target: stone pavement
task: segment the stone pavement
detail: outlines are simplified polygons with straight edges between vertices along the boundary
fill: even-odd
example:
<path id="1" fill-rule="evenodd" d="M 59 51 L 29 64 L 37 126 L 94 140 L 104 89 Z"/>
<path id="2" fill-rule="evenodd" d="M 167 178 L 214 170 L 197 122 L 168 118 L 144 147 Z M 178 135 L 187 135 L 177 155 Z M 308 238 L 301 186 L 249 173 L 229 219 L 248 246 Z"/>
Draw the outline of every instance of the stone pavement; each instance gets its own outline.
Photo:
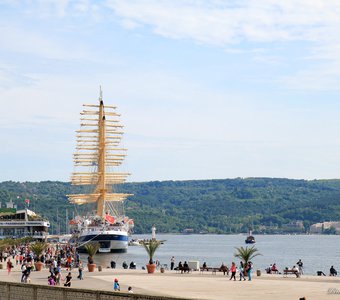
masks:
<path id="1" fill-rule="evenodd" d="M 294 300 L 304 296 L 309 300 L 340 299 L 340 277 L 333 277 L 303 276 L 300 278 L 291 277 L 285 278 L 281 275 L 263 275 L 259 277 L 255 276 L 251 282 L 247 281 L 231 281 L 221 273 L 214 275 L 210 273 L 201 274 L 197 271 L 189 274 L 179 274 L 174 271 L 166 271 L 163 274 L 158 271 L 154 274 L 147 274 L 145 270 L 103 269 L 102 272 L 97 271 L 93 273 L 84 272 L 84 280 L 81 281 L 76 278 L 78 274 L 77 270 L 72 271 L 72 287 L 77 288 L 111 291 L 113 290 L 113 279 L 118 278 L 121 287 L 121 291 L 127 292 L 128 286 L 132 286 L 135 293 L 197 299 L 226 299 L 239 300 L 243 299 L 262 300 Z M 0 281 L 7 281 L 20 282 L 21 274 L 19 267 L 15 267 L 11 274 L 7 276 L 7 270 L 0 270 Z M 46 269 L 40 272 L 32 272 L 31 277 L 31 284 L 47 284 L 47 278 L 49 273 Z M 63 277 L 67 275 L 67 270 L 62 270 Z M 327 292 L 332 290 L 333 294 Z M 339 294 L 334 294 L 338 290 Z"/>

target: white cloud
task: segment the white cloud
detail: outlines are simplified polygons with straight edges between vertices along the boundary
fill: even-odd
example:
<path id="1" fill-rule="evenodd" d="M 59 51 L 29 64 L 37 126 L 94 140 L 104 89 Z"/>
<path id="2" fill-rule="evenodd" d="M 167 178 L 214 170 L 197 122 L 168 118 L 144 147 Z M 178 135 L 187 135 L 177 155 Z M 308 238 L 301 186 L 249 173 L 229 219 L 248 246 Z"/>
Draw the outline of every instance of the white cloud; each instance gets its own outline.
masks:
<path id="1" fill-rule="evenodd" d="M 190 38 L 198 42 L 206 42 L 216 44 L 236 43 L 243 40 L 263 42 L 294 40 L 318 41 L 323 38 L 325 31 L 340 24 L 338 13 L 340 9 L 340 1 L 310 1 L 306 0 L 298 1 L 288 0 L 279 2 L 272 0 L 250 1 L 241 1 L 235 2 L 229 6 L 225 5 L 220 5 L 215 1 L 184 1 L 174 0 L 170 1 L 148 0 L 128 1 L 108 0 L 108 4 L 122 19 L 146 25 L 150 25 L 156 33 L 169 37 L 178 38 Z M 224 3 L 231 3 L 230 0 Z M 339 32 L 340 28 L 335 29 Z"/>
<path id="2" fill-rule="evenodd" d="M 44 166 L 50 160 L 53 171 L 59 166 L 61 176 L 67 177 L 61 167 L 70 168 L 75 131 L 79 125 L 79 113 L 83 103 L 94 103 L 98 97 L 98 84 L 103 84 L 105 102 L 117 105 L 126 129 L 134 173 L 139 174 L 138 179 L 167 179 L 174 178 L 252 176 L 278 176 L 327 177 L 336 173 L 339 146 L 334 137 L 339 126 L 338 108 L 328 94 L 308 93 L 309 90 L 339 90 L 340 70 L 339 4 L 334 1 L 297 1 L 287 0 L 277 4 L 275 0 L 249 1 L 150 0 L 128 1 L 15 1 L 12 15 L 0 12 L 0 27 L 1 43 L 0 92 L 2 115 L 0 126 L 6 141 L 1 150 L 4 163 L 11 169 L 10 160 L 18 162 L 18 157 L 28 165 L 32 160 Z M 19 172 L 23 179 L 29 179 L 35 167 L 32 163 L 25 174 L 12 169 L 13 179 Z M 55 178 L 46 169 L 39 179 Z M 287 91 L 287 87 L 307 90 L 302 93 Z M 310 172 L 296 167 L 300 164 L 313 168 Z M 186 39 L 185 43 L 171 43 L 171 39 Z M 25 155 L 21 154 L 23 141 L 27 145 Z M 209 47 L 192 47 L 193 43 L 209 45 Z M 134 30 L 139 34 L 129 34 L 123 29 Z M 159 35 L 170 39 L 165 44 Z M 276 84 L 281 75 L 279 92 Z M 117 18 L 123 28 L 117 28 Z M 311 95 L 316 103 L 313 108 Z"/>
<path id="3" fill-rule="evenodd" d="M 247 0 L 232 1 L 208 0 L 204 1 L 182 0 L 132 0 L 128 1 L 112 0 L 93 1 L 89 0 L 50 0 L 44 1 L 36 1 L 8 2 L 24 15 L 30 18 L 49 19 L 61 21 L 65 20 L 69 31 L 82 29 L 81 24 L 83 19 L 92 24 L 99 22 L 108 24 L 118 17 L 122 26 L 126 29 L 133 30 L 143 27 L 151 29 L 155 34 L 172 39 L 188 39 L 200 44 L 207 44 L 225 48 L 229 53 L 233 51 L 248 51 L 255 61 L 270 64 L 280 62 L 286 58 L 286 63 L 289 64 L 292 53 L 276 53 L 276 48 L 271 46 L 267 53 L 258 55 L 252 49 L 276 43 L 284 48 L 299 47 L 299 43 L 303 43 L 306 50 L 301 57 L 298 65 L 281 79 L 277 80 L 291 88 L 305 88 L 310 86 L 314 89 L 322 90 L 334 84 L 334 77 L 340 77 L 340 23 L 340 2 L 336 0 L 287 0 L 283 1 L 267 0 L 245 1 Z M 70 47 L 61 42 L 61 37 L 46 34 L 11 24 L 5 25 L 8 20 L 4 19 L 3 24 L 0 28 L 0 34 L 2 38 L 1 48 L 10 51 L 21 53 L 29 53 L 50 59 L 91 59 L 95 56 L 92 49 L 88 45 L 74 44 Z M 307 67 L 303 64 L 310 64 L 322 60 L 332 61 L 332 72 L 328 70 L 329 64 Z M 317 78 L 320 74 L 324 75 L 322 79 L 311 85 L 311 78 Z"/>
<path id="4" fill-rule="evenodd" d="M 299 66 L 295 68 L 295 74 L 285 76 L 280 82 L 286 84 L 291 88 L 300 88 L 304 89 L 310 87 L 321 90 L 326 89 L 330 86 L 339 90 L 338 85 L 333 85 L 340 76 L 340 51 L 338 51 L 340 43 L 340 2 L 336 0 L 325 1 L 319 0 L 292 0 L 278 1 L 274 0 L 240 1 L 208 1 L 174 0 L 170 1 L 150 0 L 134 0 L 128 1 L 108 0 L 107 4 L 121 19 L 123 24 L 133 24 L 129 29 L 134 29 L 137 25 L 151 27 L 154 33 L 168 38 L 179 39 L 190 39 L 196 42 L 214 45 L 227 48 L 227 51 L 236 51 L 244 44 L 254 43 L 253 47 L 258 47 L 259 44 L 279 43 L 288 45 L 301 42 L 307 43 L 306 50 L 303 56 L 310 64 L 317 60 L 328 60 L 333 62 L 332 70 L 328 70 L 329 64 L 316 67 L 309 67 L 298 70 Z M 280 58 L 275 53 L 275 49 L 271 49 L 269 53 L 264 56 L 254 56 L 256 60 L 277 62 Z M 324 76 L 320 80 L 316 80 L 320 75 Z M 228 50 L 231 46 L 234 50 Z M 294 47 L 299 47 L 298 43 Z"/>

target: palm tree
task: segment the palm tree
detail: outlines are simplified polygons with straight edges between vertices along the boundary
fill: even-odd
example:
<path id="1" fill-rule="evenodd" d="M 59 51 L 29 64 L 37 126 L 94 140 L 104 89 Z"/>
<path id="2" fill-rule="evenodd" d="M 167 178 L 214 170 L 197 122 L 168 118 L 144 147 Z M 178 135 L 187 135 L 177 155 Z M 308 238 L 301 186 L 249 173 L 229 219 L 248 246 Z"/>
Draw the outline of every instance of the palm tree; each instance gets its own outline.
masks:
<path id="1" fill-rule="evenodd" d="M 84 246 L 89 256 L 88 258 L 88 262 L 89 264 L 93 264 L 94 262 L 93 258 L 96 254 L 100 247 L 100 244 L 96 242 L 90 242 L 92 243 L 88 243 Z"/>
<path id="2" fill-rule="evenodd" d="M 6 239 L 1 240 L 0 243 L 0 249 L 1 251 L 6 249 L 7 248 L 11 247 L 13 244 L 13 239 L 6 238 Z"/>
<path id="3" fill-rule="evenodd" d="M 256 246 L 253 246 L 249 248 L 247 247 L 236 247 L 237 252 L 234 255 L 235 257 L 240 258 L 243 262 L 245 266 L 254 258 L 257 256 L 261 255 L 263 255 L 259 253 L 257 248 L 254 247 Z"/>
<path id="4" fill-rule="evenodd" d="M 23 237 L 21 238 L 13 239 L 13 242 L 12 243 L 14 246 L 25 245 L 30 242 L 32 241 L 32 237 Z"/>
<path id="5" fill-rule="evenodd" d="M 148 254 L 149 258 L 149 264 L 153 264 L 153 257 L 156 251 L 161 244 L 163 244 L 164 241 L 153 239 L 146 241 L 142 241 L 140 242 L 141 244 L 145 249 Z"/>
<path id="6" fill-rule="evenodd" d="M 45 242 L 36 242 L 32 244 L 31 243 L 30 247 L 33 252 L 36 256 L 37 257 L 37 261 L 40 261 L 41 256 L 44 251 L 48 246 L 49 245 Z"/>
<path id="7" fill-rule="evenodd" d="M 23 237 L 18 240 L 20 240 L 20 244 L 25 244 L 30 243 L 33 239 L 34 238 L 27 236 L 29 237 Z"/>

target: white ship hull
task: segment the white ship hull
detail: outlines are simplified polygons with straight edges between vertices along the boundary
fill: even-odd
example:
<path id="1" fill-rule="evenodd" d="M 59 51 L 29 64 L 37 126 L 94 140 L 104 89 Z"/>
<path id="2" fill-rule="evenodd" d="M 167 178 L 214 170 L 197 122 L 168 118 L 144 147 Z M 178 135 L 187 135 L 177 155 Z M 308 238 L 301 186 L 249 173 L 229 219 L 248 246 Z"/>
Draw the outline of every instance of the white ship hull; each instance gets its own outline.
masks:
<path id="1" fill-rule="evenodd" d="M 89 230 L 85 230 L 81 232 L 77 241 L 78 246 L 77 248 L 79 252 L 86 252 L 84 247 L 87 243 L 92 242 L 98 242 L 100 245 L 99 253 L 120 252 L 126 252 L 128 247 L 128 233 L 123 230 L 109 230 L 91 229 Z"/>

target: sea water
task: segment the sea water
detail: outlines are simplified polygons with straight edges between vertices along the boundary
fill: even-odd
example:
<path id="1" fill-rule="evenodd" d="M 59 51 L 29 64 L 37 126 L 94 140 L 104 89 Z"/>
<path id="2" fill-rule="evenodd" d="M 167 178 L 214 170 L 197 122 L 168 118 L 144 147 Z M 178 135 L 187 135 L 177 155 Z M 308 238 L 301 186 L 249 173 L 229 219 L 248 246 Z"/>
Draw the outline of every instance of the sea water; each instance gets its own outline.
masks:
<path id="1" fill-rule="evenodd" d="M 322 270 L 328 276 L 330 266 L 332 265 L 340 272 L 340 236 L 328 235 L 255 235 L 256 243 L 252 245 L 245 244 L 245 235 L 170 235 L 157 234 L 157 239 L 164 240 L 164 244 L 162 244 L 156 252 L 154 260 L 159 260 L 161 264 L 165 264 L 170 268 L 170 258 L 174 255 L 177 266 L 178 262 L 191 261 L 199 261 L 201 266 L 205 261 L 207 266 L 218 267 L 223 263 L 230 267 L 232 260 L 238 264 L 240 260 L 233 255 L 236 251 L 236 247 L 250 247 L 255 246 L 261 255 L 256 257 L 252 260 L 255 270 L 259 269 L 263 272 L 271 264 L 276 263 L 280 271 L 285 267 L 292 268 L 300 258 L 304 262 L 304 274 L 315 275 L 318 270 Z M 129 246 L 127 253 L 119 254 L 97 254 L 94 261 L 104 267 L 110 266 L 112 260 L 116 262 L 117 268 L 122 268 L 122 264 L 125 260 L 129 265 L 131 261 L 136 263 L 138 269 L 140 269 L 148 263 L 148 257 L 144 248 L 140 246 Z M 138 239 L 151 238 L 151 235 L 135 235 L 131 238 Z M 86 254 L 81 256 L 86 262 Z"/>

